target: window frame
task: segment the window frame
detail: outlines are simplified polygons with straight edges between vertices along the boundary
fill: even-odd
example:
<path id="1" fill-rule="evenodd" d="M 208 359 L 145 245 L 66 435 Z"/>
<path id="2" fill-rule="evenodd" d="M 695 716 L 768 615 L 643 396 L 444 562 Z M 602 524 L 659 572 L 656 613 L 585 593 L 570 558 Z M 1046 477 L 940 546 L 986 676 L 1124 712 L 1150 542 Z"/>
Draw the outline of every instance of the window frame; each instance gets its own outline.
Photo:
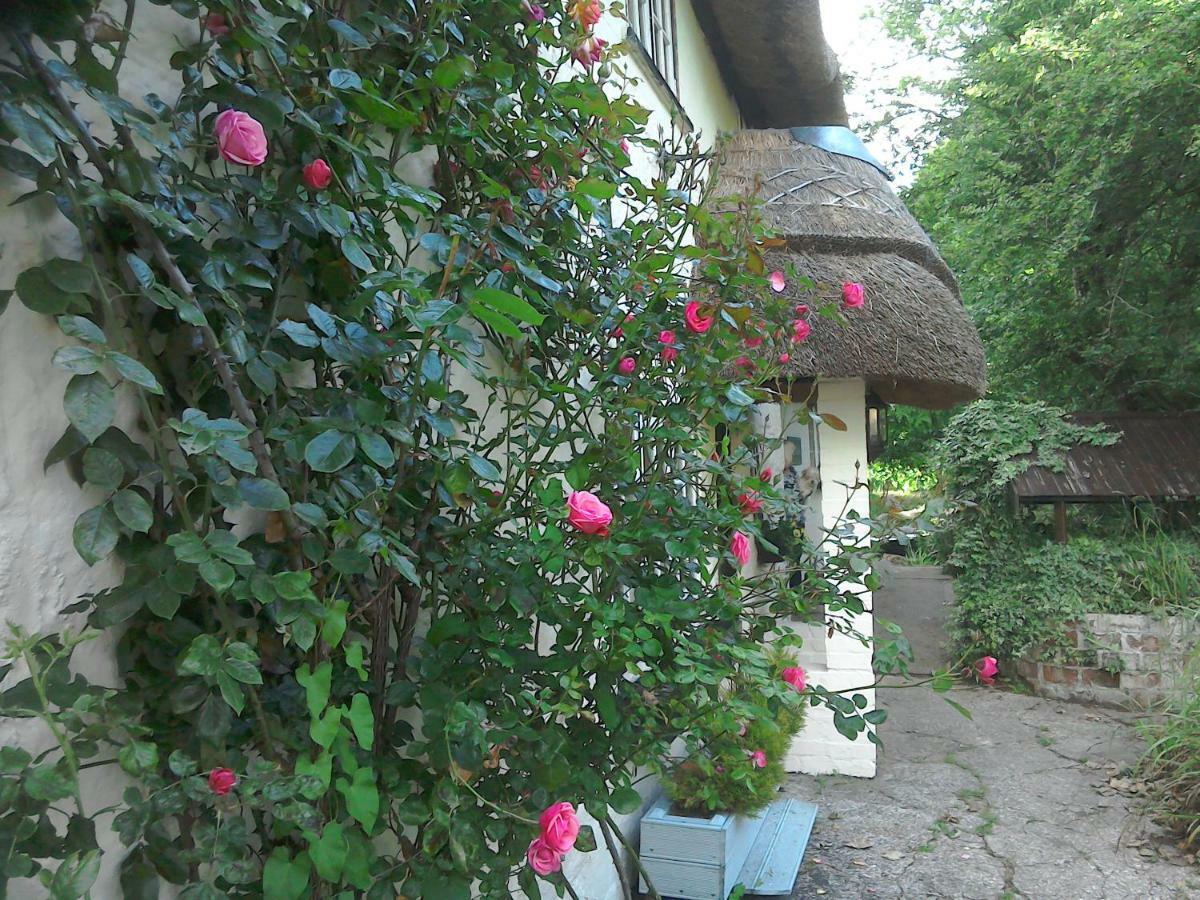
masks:
<path id="1" fill-rule="evenodd" d="M 629 39 L 640 51 L 645 61 L 657 77 L 658 82 L 682 109 L 679 99 L 679 65 L 677 0 L 628 0 L 626 8 Z"/>

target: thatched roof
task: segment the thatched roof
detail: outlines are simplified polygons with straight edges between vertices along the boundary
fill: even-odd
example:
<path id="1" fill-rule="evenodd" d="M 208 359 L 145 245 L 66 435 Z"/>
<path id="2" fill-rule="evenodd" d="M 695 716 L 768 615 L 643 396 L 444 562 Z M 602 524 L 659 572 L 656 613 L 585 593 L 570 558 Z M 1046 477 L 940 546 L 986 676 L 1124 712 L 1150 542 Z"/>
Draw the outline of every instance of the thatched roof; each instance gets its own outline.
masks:
<path id="1" fill-rule="evenodd" d="M 928 408 L 945 408 L 980 397 L 986 388 L 984 354 L 980 339 L 962 304 L 956 280 L 930 240 L 893 191 L 883 173 L 869 163 L 798 141 L 789 130 L 755 130 L 736 133 L 723 149 L 716 197 L 759 196 L 769 229 L 787 241 L 786 249 L 767 255 L 768 267 L 787 271 L 790 264 L 816 282 L 819 302 L 840 297 L 843 282 L 860 282 L 866 287 L 866 308 L 845 313 L 845 323 L 812 316 L 813 333 L 805 343 L 793 345 L 787 374 L 794 378 L 829 377 L 863 377 L 883 400 Z M 793 301 L 813 304 L 814 296 L 793 280 L 787 287 Z"/>
<path id="2" fill-rule="evenodd" d="M 848 124 L 839 64 L 824 37 L 818 0 L 694 0 L 693 5 L 698 19 L 714 51 L 723 76 L 735 96 L 747 126 L 756 128 Z"/>

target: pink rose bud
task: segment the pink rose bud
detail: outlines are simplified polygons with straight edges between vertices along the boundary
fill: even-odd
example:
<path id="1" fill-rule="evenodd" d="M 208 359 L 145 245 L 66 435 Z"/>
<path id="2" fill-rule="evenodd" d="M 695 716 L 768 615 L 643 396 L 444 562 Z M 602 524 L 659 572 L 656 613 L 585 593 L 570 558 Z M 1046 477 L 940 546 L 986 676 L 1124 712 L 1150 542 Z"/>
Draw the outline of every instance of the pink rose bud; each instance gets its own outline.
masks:
<path id="1" fill-rule="evenodd" d="M 607 44 L 605 40 L 589 35 L 582 40 L 571 52 L 572 58 L 586 69 L 590 69 L 594 64 L 601 61 L 604 49 Z"/>
<path id="2" fill-rule="evenodd" d="M 812 327 L 805 319 L 798 319 L 793 322 L 793 333 L 792 340 L 795 342 L 803 342 L 809 337 L 812 331 Z"/>
<path id="3" fill-rule="evenodd" d="M 806 677 L 805 672 L 802 667 L 798 666 L 786 667 L 782 672 L 782 680 L 797 691 L 802 693 L 806 688 Z"/>
<path id="4" fill-rule="evenodd" d="M 986 656 L 975 662 L 975 669 L 981 681 L 985 684 L 989 685 L 994 684 L 999 671 L 998 664 L 996 658 L 991 656 Z"/>
<path id="5" fill-rule="evenodd" d="M 739 507 L 743 515 L 747 517 L 759 514 L 763 508 L 763 503 L 756 493 L 741 493 L 738 498 Z"/>
<path id="6" fill-rule="evenodd" d="M 666 347 L 661 352 L 661 358 L 665 364 L 670 364 L 676 361 L 679 355 L 679 350 L 673 347 Z"/>
<path id="7" fill-rule="evenodd" d="M 744 737 L 748 731 L 748 727 L 745 722 L 740 722 L 739 726 L 738 737 Z"/>
<path id="8" fill-rule="evenodd" d="M 749 754 L 749 756 L 751 761 L 756 768 L 765 768 L 769 762 L 764 751 L 760 750 L 756 750 Z"/>
<path id="9" fill-rule="evenodd" d="M 619 325 L 613 330 L 613 336 L 618 339 L 623 338 L 624 334 L 623 328 Z M 634 319 L 633 313 L 628 313 L 624 318 L 623 323 L 631 323 Z"/>
<path id="10" fill-rule="evenodd" d="M 527 861 L 536 874 L 544 877 L 561 870 L 562 854 L 547 845 L 543 837 L 539 836 L 531 842 L 527 851 Z"/>
<path id="11" fill-rule="evenodd" d="M 783 272 L 776 270 L 771 273 L 769 277 L 770 285 L 772 290 L 777 293 L 783 292 L 786 287 L 786 280 Z"/>
<path id="12" fill-rule="evenodd" d="M 629 142 L 626 138 L 622 138 L 620 142 L 620 147 L 627 157 L 631 155 L 631 147 Z"/>
<path id="13" fill-rule="evenodd" d="M 848 309 L 860 309 L 864 307 L 865 303 L 865 287 L 860 283 L 852 283 L 848 282 L 843 284 L 843 306 Z"/>
<path id="14" fill-rule="evenodd" d="M 764 467 L 759 476 L 760 480 L 769 482 L 774 476 L 773 468 L 769 467 Z"/>
<path id="15" fill-rule="evenodd" d="M 636 369 L 636 360 L 632 357 L 625 357 L 620 360 L 618 367 L 619 373 L 625 376 L 632 375 Z"/>
<path id="16" fill-rule="evenodd" d="M 261 165 L 267 157 L 267 141 L 262 125 L 247 113 L 228 108 L 217 116 L 214 128 L 221 156 L 229 162 L 253 167 Z"/>
<path id="17" fill-rule="evenodd" d="M 798 316 L 805 316 L 810 312 L 810 308 L 808 304 L 802 303 L 795 306 L 795 311 Z"/>
<path id="18" fill-rule="evenodd" d="M 218 796 L 224 796 L 230 793 L 237 783 L 237 778 L 234 772 L 227 768 L 215 768 L 211 772 L 208 778 L 208 783 L 211 790 Z"/>
<path id="19" fill-rule="evenodd" d="M 746 356 L 741 356 L 734 361 L 735 366 L 748 372 L 753 370 L 755 366 L 752 360 Z"/>
<path id="20" fill-rule="evenodd" d="M 532 3 L 528 0 L 522 0 L 521 6 L 528 16 L 534 21 L 539 23 L 544 21 L 546 17 L 546 13 L 540 5 Z"/>
<path id="21" fill-rule="evenodd" d="M 591 493 L 586 491 L 576 491 L 570 495 L 567 502 L 569 523 L 584 534 L 607 536 L 613 516 L 610 508 Z"/>
<path id="22" fill-rule="evenodd" d="M 701 307 L 699 302 L 693 300 L 688 303 L 685 308 L 685 321 L 687 329 L 698 334 L 705 334 L 712 326 L 714 321 L 713 317 L 706 317 L 701 314 Z"/>
<path id="23" fill-rule="evenodd" d="M 659 339 L 660 343 L 669 345 L 675 343 L 676 339 L 676 332 L 672 330 L 664 330 L 660 332 Z"/>
<path id="24" fill-rule="evenodd" d="M 306 186 L 313 190 L 324 190 L 331 184 L 333 176 L 332 170 L 324 159 L 318 158 L 303 167 L 303 179 Z"/>
<path id="25" fill-rule="evenodd" d="M 542 839 L 549 848 L 564 854 L 572 850 L 581 827 L 573 805 L 567 802 L 558 802 L 545 809 L 539 819 Z"/>
<path id="26" fill-rule="evenodd" d="M 211 13 L 204 19 L 204 26 L 209 35 L 215 38 L 224 37 L 230 33 L 231 27 L 224 15 L 217 13 Z"/>
<path id="27" fill-rule="evenodd" d="M 749 349 L 755 349 L 763 344 L 763 337 L 748 337 L 744 341 L 744 345 Z"/>
<path id="28" fill-rule="evenodd" d="M 742 568 L 749 564 L 751 552 L 749 538 L 743 533 L 739 531 L 733 535 L 731 543 L 731 553 L 737 560 Z"/>
<path id="29" fill-rule="evenodd" d="M 779 355 L 779 360 L 780 364 L 787 364 L 790 360 L 790 354 L 784 352 Z"/>
<path id="30" fill-rule="evenodd" d="M 568 7 L 568 14 L 585 30 L 589 30 L 600 21 L 602 14 L 602 8 L 599 0 L 574 0 Z"/>

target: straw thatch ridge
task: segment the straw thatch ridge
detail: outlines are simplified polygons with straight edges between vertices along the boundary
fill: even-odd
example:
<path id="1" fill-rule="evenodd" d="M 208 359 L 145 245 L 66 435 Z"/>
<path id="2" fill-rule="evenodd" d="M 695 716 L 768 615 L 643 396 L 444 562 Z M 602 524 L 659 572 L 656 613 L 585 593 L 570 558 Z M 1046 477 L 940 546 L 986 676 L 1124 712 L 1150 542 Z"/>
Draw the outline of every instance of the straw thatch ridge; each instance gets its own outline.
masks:
<path id="1" fill-rule="evenodd" d="M 986 387 L 984 352 L 977 333 L 962 304 L 957 281 L 931 241 L 878 170 L 868 163 L 796 141 L 788 130 L 740 131 L 723 147 L 716 197 L 759 197 L 768 228 L 787 241 L 786 250 L 768 254 L 767 266 L 808 276 L 817 284 L 817 297 L 794 281 L 788 287 L 789 299 L 814 305 L 839 299 L 843 282 L 861 282 L 867 290 L 866 309 L 846 312 L 844 323 L 814 316 L 812 337 L 792 347 L 786 373 L 792 377 L 863 377 L 884 400 L 929 408 L 945 408 L 982 396 Z"/>
<path id="2" fill-rule="evenodd" d="M 818 0 L 693 0 L 693 9 L 715 55 L 724 80 L 734 94 L 747 126 L 755 128 L 794 127 L 805 125 L 848 125 L 841 72 L 837 58 L 825 40 Z"/>

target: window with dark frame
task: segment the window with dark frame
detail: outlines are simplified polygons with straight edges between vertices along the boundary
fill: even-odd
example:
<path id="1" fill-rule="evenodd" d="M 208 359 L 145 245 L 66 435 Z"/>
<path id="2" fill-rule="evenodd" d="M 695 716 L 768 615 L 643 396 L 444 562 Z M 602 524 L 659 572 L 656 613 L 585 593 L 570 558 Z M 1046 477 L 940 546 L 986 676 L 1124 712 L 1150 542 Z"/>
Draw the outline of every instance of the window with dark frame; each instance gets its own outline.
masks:
<path id="1" fill-rule="evenodd" d="M 678 96 L 678 54 L 676 24 L 676 0 L 628 0 L 627 13 L 630 29 L 672 93 Z"/>

